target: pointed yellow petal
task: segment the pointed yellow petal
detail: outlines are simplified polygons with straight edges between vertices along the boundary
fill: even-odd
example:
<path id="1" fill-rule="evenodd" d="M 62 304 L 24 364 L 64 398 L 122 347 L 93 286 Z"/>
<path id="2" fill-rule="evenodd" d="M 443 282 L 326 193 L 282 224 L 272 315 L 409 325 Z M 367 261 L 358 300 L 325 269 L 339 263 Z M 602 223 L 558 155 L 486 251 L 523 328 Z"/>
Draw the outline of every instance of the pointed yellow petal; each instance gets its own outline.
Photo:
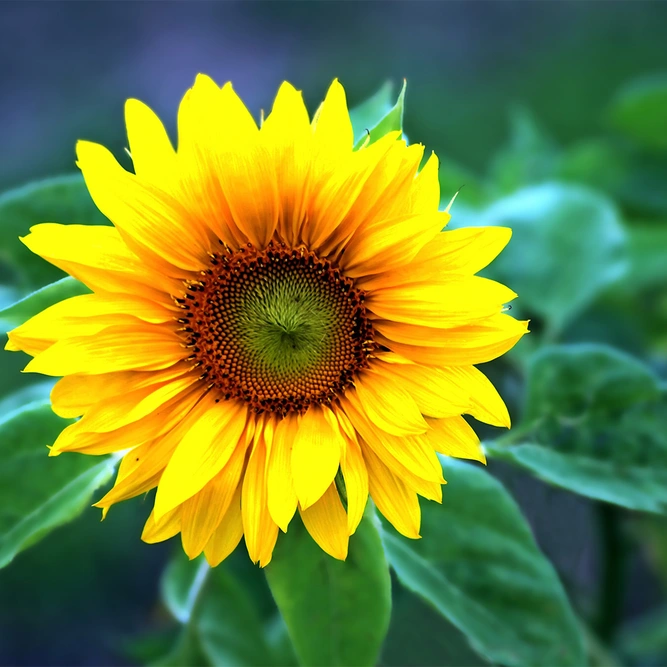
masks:
<path id="1" fill-rule="evenodd" d="M 184 550 L 188 557 L 192 559 L 199 555 L 207 544 L 228 510 L 240 481 L 246 453 L 247 445 L 241 439 L 225 467 L 199 492 L 183 503 L 181 535 Z"/>
<path id="2" fill-rule="evenodd" d="M 300 509 L 300 514 L 304 524 L 310 534 L 316 542 L 326 553 L 339 560 L 344 560 L 347 556 L 349 535 L 348 531 L 347 516 L 340 500 L 335 484 L 332 484 L 315 504 L 306 509 Z"/>
<path id="3" fill-rule="evenodd" d="M 89 373 L 96 374 L 124 370 L 158 370 L 170 367 L 183 359 L 183 349 L 175 332 L 161 325 L 142 324 L 134 326 L 114 326 L 105 328 L 96 335 L 70 338 L 58 341 L 35 357 L 25 368 L 25 372 L 32 372 L 55 376 L 60 376 L 76 373 Z"/>
<path id="4" fill-rule="evenodd" d="M 273 109 L 261 128 L 261 138 L 272 157 L 276 171 L 280 176 L 280 217 L 278 223 L 278 231 L 288 244 L 294 246 L 298 244 L 301 231 L 301 225 L 304 221 L 311 187 L 310 176 L 312 156 L 312 134 L 307 111 L 304 104 L 301 93 L 285 82 L 281 86 L 275 100 Z"/>
<path id="5" fill-rule="evenodd" d="M 135 171 L 139 175 L 155 181 L 172 175 L 175 168 L 175 152 L 164 127 L 157 115 L 144 103 L 135 99 L 127 99 L 125 106 L 125 117 L 130 151 Z"/>
<path id="6" fill-rule="evenodd" d="M 471 276 L 489 264 L 502 250 L 507 244 L 511 236 L 511 229 L 496 227 L 474 227 L 442 232 L 433 236 L 414 257 L 412 262 L 408 265 L 366 277 L 360 278 L 360 286 L 367 290 L 398 286 L 442 281 L 443 277 L 447 275 Z"/>
<path id="7" fill-rule="evenodd" d="M 142 533 L 141 538 L 144 542 L 151 544 L 161 542 L 175 536 L 180 531 L 181 519 L 181 506 L 175 508 L 157 521 L 153 511 L 149 516 Z"/>
<path id="8" fill-rule="evenodd" d="M 406 477 L 411 474 L 422 479 L 438 483 L 442 482 L 442 471 L 439 462 L 432 449 L 424 446 L 423 441 L 424 435 L 395 436 L 375 427 L 365 414 L 361 404 L 353 392 L 349 391 L 340 400 L 341 406 L 359 434 L 380 459 L 400 477 Z"/>
<path id="9" fill-rule="evenodd" d="M 153 267 L 173 276 L 179 270 L 199 271 L 208 265 L 208 253 L 214 242 L 208 230 L 191 219 L 183 209 L 182 205 L 170 194 L 124 170 L 107 149 L 100 145 L 80 140 L 77 145 L 77 159 L 91 196 L 102 213 L 112 221 L 132 250 Z"/>
<path id="10" fill-rule="evenodd" d="M 206 559 L 211 567 L 216 567 L 236 549 L 243 535 L 243 528 L 241 506 L 241 484 L 239 484 L 236 490 L 229 507 L 225 515 L 206 546 L 204 550 Z"/>
<path id="11" fill-rule="evenodd" d="M 41 223 L 30 228 L 30 234 L 20 239 L 30 250 L 81 281 L 92 289 L 138 295 L 163 303 L 173 304 L 170 294 L 177 294 L 182 285 L 179 281 L 159 272 L 151 270 L 123 241 L 118 230 L 110 226 L 65 225 L 53 223 Z"/>
<path id="12" fill-rule="evenodd" d="M 295 491 L 301 507 L 308 508 L 321 497 L 332 482 L 338 470 L 342 449 L 345 443 L 329 408 L 312 405 L 301 418 L 296 436 L 293 441 L 291 463 Z"/>
<path id="13" fill-rule="evenodd" d="M 344 258 L 344 267 L 346 275 L 354 278 L 382 272 L 407 265 L 411 266 L 420 250 L 443 229 L 449 220 L 449 214 L 435 210 L 426 214 L 413 214 L 391 219 L 378 219 L 360 229 L 346 247 Z"/>
<path id="14" fill-rule="evenodd" d="M 97 403 L 122 394 L 170 381 L 187 374 L 189 369 L 186 363 L 176 365 L 162 371 L 121 371 L 97 375 L 90 375 L 82 373 L 68 375 L 60 379 L 53 387 L 50 397 L 53 411 L 58 415 L 64 418 L 79 417 Z"/>
<path id="15" fill-rule="evenodd" d="M 368 482 L 368 474 L 359 445 L 356 440 L 349 439 L 346 443 L 344 454 L 341 460 L 341 467 L 344 479 L 347 498 L 347 528 L 349 536 L 354 534 L 363 516 L 367 503 L 369 491 Z"/>
<path id="16" fill-rule="evenodd" d="M 368 371 L 358 375 L 355 379 L 356 389 L 355 393 L 364 411 L 376 426 L 390 434 L 399 436 L 423 433 L 427 430 L 427 425 L 422 416 L 417 405 L 411 395 L 395 381 L 379 372 Z"/>
<path id="17" fill-rule="evenodd" d="M 378 372 L 392 379 L 406 390 L 413 398 L 422 414 L 432 417 L 448 417 L 463 414 L 470 405 L 469 391 L 461 391 L 458 384 L 452 380 L 449 374 L 440 368 L 428 367 L 413 363 L 401 364 L 377 361 Z"/>
<path id="18" fill-rule="evenodd" d="M 376 342 L 415 362 L 427 365 L 450 366 L 478 364 L 490 361 L 502 355 L 514 346 L 527 332 L 528 321 L 519 321 L 505 314 L 498 314 L 472 325 L 445 329 L 441 329 L 383 321 L 373 323 L 380 335 L 376 336 Z"/>
<path id="19" fill-rule="evenodd" d="M 511 420 L 506 405 L 496 389 L 486 376 L 474 366 L 467 367 L 463 366 L 457 369 L 465 373 L 465 381 L 471 397 L 471 403 L 467 412 L 480 421 L 493 425 L 507 428 L 511 428 Z"/>
<path id="20" fill-rule="evenodd" d="M 440 188 L 438 175 L 439 163 L 437 156 L 433 152 L 414 181 L 410 195 L 410 208 L 413 213 L 430 213 L 438 210 L 440 202 Z"/>
<path id="21" fill-rule="evenodd" d="M 486 463 L 485 457 L 480 445 L 480 441 L 477 435 L 464 418 L 459 416 L 442 419 L 429 420 L 430 429 L 427 435 L 429 444 L 437 451 L 448 456 L 459 458 L 470 459 Z"/>
<path id="22" fill-rule="evenodd" d="M 314 121 L 315 135 L 318 142 L 325 150 L 335 153 L 352 150 L 354 138 L 353 130 L 348 111 L 345 92 L 343 87 L 336 78 L 332 83 Z"/>
<path id="23" fill-rule="evenodd" d="M 245 426 L 247 414 L 246 404 L 235 401 L 223 401 L 216 403 L 214 397 L 209 394 L 202 401 L 208 408 L 201 418 L 195 423 L 185 435 L 175 451 L 161 478 L 155 502 L 155 513 L 158 518 L 202 489 L 226 464 L 237 446 Z"/>
<path id="24" fill-rule="evenodd" d="M 297 497 L 294 488 L 291 464 L 292 448 L 298 429 L 298 419 L 295 415 L 290 413 L 278 423 L 271 448 L 269 457 L 267 473 L 267 502 L 269 511 L 276 524 L 285 532 L 296 510 L 297 504 Z"/>
<path id="25" fill-rule="evenodd" d="M 390 287 L 376 290 L 370 293 L 366 301 L 367 307 L 380 318 L 410 324 L 436 328 L 452 328 L 471 324 L 500 313 L 505 305 L 516 297 L 516 293 L 500 283 L 479 277 L 466 277 L 455 276 L 442 282 L 433 282 Z"/>
<path id="26" fill-rule="evenodd" d="M 251 560 L 264 568 L 270 561 L 278 533 L 278 527 L 269 514 L 267 503 L 266 476 L 266 464 L 267 450 L 264 435 L 261 431 L 255 433 L 255 440 L 244 477 L 241 502 L 243 529 L 247 549 Z"/>
<path id="27" fill-rule="evenodd" d="M 369 448 L 365 447 L 363 451 L 364 458 L 368 469 L 370 494 L 379 510 L 398 532 L 409 538 L 416 539 L 420 538 L 419 532 L 421 517 L 419 502 L 416 494 L 408 489 L 404 483 L 389 470 Z"/>
<path id="28" fill-rule="evenodd" d="M 165 403 L 148 416 L 109 432 L 85 431 L 85 421 L 81 420 L 69 426 L 61 432 L 50 451 L 50 456 L 56 456 L 65 451 L 73 451 L 95 455 L 100 455 L 123 450 L 140 445 L 150 440 L 154 440 L 166 434 L 188 417 L 191 410 L 201 398 L 202 388 L 195 384 L 191 389 Z"/>

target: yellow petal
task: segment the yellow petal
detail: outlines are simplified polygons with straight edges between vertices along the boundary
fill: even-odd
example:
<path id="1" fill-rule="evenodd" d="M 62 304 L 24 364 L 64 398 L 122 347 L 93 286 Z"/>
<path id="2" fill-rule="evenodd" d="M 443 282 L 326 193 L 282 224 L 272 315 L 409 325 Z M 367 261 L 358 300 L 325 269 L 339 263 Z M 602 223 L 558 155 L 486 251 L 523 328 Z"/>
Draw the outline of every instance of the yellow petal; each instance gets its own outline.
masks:
<path id="1" fill-rule="evenodd" d="M 420 250 L 409 265 L 361 278 L 359 284 L 364 289 L 369 290 L 413 284 L 440 281 L 447 275 L 471 276 L 489 264 L 502 250 L 507 244 L 511 236 L 511 229 L 498 227 L 474 227 L 442 232 L 433 236 Z"/>
<path id="2" fill-rule="evenodd" d="M 345 396 L 340 399 L 341 406 L 353 424 L 355 429 L 364 440 L 367 446 L 373 449 L 378 457 L 397 474 L 402 477 L 410 474 L 428 481 L 439 483 L 443 482 L 441 467 L 434 452 L 423 444 L 424 435 L 395 436 L 375 427 L 365 414 L 362 406 L 353 392 L 348 391 Z"/>
<path id="3" fill-rule="evenodd" d="M 345 443 L 329 408 L 312 405 L 301 418 L 296 436 L 293 441 L 291 462 L 294 488 L 301 507 L 308 508 L 321 497 L 332 482 L 338 470 L 342 449 Z"/>
<path id="4" fill-rule="evenodd" d="M 208 408 L 200 419 L 191 427 L 177 447 L 161 478 L 155 502 L 155 513 L 158 518 L 202 489 L 226 464 L 237 446 L 245 426 L 247 414 L 246 404 L 235 401 L 223 401 L 216 403 L 214 397 L 209 394 L 201 401 Z"/>
<path id="5" fill-rule="evenodd" d="M 455 276 L 450 279 L 437 283 L 414 284 L 380 289 L 370 293 L 366 301 L 367 307 L 380 318 L 410 324 L 434 328 L 452 328 L 469 325 L 502 312 L 504 305 L 516 297 L 516 293 L 500 283 L 479 277 L 463 277 Z"/>
<path id="6" fill-rule="evenodd" d="M 183 359 L 183 349 L 175 332 L 161 325 L 142 324 L 133 327 L 127 326 L 114 326 L 105 328 L 96 335 L 70 338 L 58 341 L 35 357 L 25 368 L 25 372 L 32 372 L 55 376 L 60 376 L 76 373 L 96 374 L 124 370 L 158 370 L 170 367 Z"/>
<path id="7" fill-rule="evenodd" d="M 416 403 L 409 392 L 389 377 L 372 371 L 368 371 L 359 374 L 355 379 L 356 395 L 364 411 L 375 425 L 388 433 L 399 436 L 423 433 L 427 430 L 427 425 L 422 416 Z"/>
<path id="8" fill-rule="evenodd" d="M 134 447 L 166 434 L 188 416 L 190 412 L 202 396 L 202 387 L 194 385 L 191 389 L 165 403 L 148 416 L 109 432 L 85 431 L 85 421 L 81 420 L 69 426 L 61 432 L 50 451 L 50 456 L 56 456 L 65 451 L 74 451 L 96 455 L 101 455 Z"/>
<path id="9" fill-rule="evenodd" d="M 94 143 L 79 141 L 77 145 L 77 159 L 91 196 L 102 213 L 112 221 L 132 250 L 157 270 L 162 270 L 168 275 L 174 275 L 178 270 L 199 271 L 208 265 L 208 252 L 213 245 L 213 239 L 208 230 L 189 217 L 178 200 L 168 193 L 124 170 L 106 148 Z"/>
<path id="10" fill-rule="evenodd" d="M 206 559 L 211 567 L 215 567 L 232 553 L 238 545 L 243 535 L 243 529 L 241 505 L 241 484 L 239 484 L 228 509 L 225 515 L 206 546 L 204 550 Z"/>
<path id="11" fill-rule="evenodd" d="M 172 304 L 171 294 L 177 294 L 182 285 L 178 280 L 160 272 L 151 270 L 123 241 L 117 229 L 109 226 L 65 225 L 53 223 L 44 223 L 30 227 L 30 234 L 20 239 L 30 250 L 81 281 L 93 290 L 134 294 L 157 301 Z"/>
<path id="12" fill-rule="evenodd" d="M 484 423 L 507 428 L 511 428 L 511 420 L 506 405 L 496 389 L 486 376 L 476 368 L 472 367 L 460 367 L 456 370 L 465 372 L 467 386 L 470 392 L 471 404 L 466 412 Z"/>
<path id="13" fill-rule="evenodd" d="M 79 422 L 82 430 L 101 433 L 109 432 L 142 419 L 154 413 L 173 399 L 180 396 L 198 380 L 196 375 L 190 374 L 167 382 L 152 384 L 140 389 L 115 396 L 113 401 L 105 402 L 98 401 L 95 405 Z"/>
<path id="14" fill-rule="evenodd" d="M 336 153 L 352 150 L 354 138 L 353 130 L 348 111 L 345 92 L 343 87 L 336 78 L 332 83 L 314 121 L 315 135 L 318 144 L 328 152 Z"/>
<path id="15" fill-rule="evenodd" d="M 432 417 L 448 417 L 462 414 L 467 410 L 470 404 L 470 391 L 461 391 L 459 384 L 455 382 L 446 371 L 435 367 L 428 367 L 413 363 L 401 364 L 384 361 L 377 361 L 378 372 L 392 379 L 406 390 L 413 398 L 422 414 Z"/>
<path id="16" fill-rule="evenodd" d="M 306 528 L 315 541 L 326 553 L 339 560 L 343 560 L 347 557 L 349 534 L 348 529 L 347 516 L 340 500 L 335 484 L 331 484 L 319 500 L 307 509 L 300 509 L 300 514 Z"/>
<path id="17" fill-rule="evenodd" d="M 252 450 L 244 477 L 241 502 L 243 529 L 247 549 L 251 560 L 264 568 L 270 561 L 278 533 L 278 526 L 272 519 L 267 507 L 266 468 L 267 449 L 264 436 L 260 428 L 260 433 L 256 432 Z"/>
<path id="18" fill-rule="evenodd" d="M 349 536 L 354 534 L 363 516 L 367 503 L 369 491 L 368 484 L 368 474 L 359 445 L 356 440 L 348 439 L 341 462 L 341 467 L 344 479 L 347 499 L 347 528 Z"/>
<path id="19" fill-rule="evenodd" d="M 192 560 L 202 552 L 228 511 L 234 495 L 239 485 L 244 464 L 247 445 L 241 440 L 234 451 L 228 462 L 218 474 L 200 491 L 183 503 L 181 535 L 184 551 Z"/>
<path id="20" fill-rule="evenodd" d="M 292 451 L 292 446 L 298 430 L 298 419 L 294 414 L 290 413 L 278 423 L 270 450 L 267 473 L 267 502 L 269 511 L 274 522 L 285 532 L 296 510 L 297 504 L 297 497 L 294 488 L 291 465 Z"/>
<path id="21" fill-rule="evenodd" d="M 370 494 L 378 509 L 397 531 L 409 538 L 416 539 L 420 538 L 419 532 L 421 517 L 419 502 L 416 494 L 408 489 L 405 484 L 388 469 L 377 457 L 370 448 L 365 447 L 363 451 L 364 458 L 368 469 Z"/>
<path id="22" fill-rule="evenodd" d="M 502 355 L 514 346 L 527 331 L 528 321 L 519 321 L 505 314 L 499 314 L 475 324 L 453 328 L 441 329 L 383 321 L 373 323 L 380 335 L 376 336 L 376 342 L 417 363 L 444 366 L 468 365 L 488 362 Z"/>
<path id="23" fill-rule="evenodd" d="M 149 516 L 142 533 L 141 538 L 144 542 L 151 544 L 164 541 L 176 535 L 180 531 L 181 519 L 181 506 L 175 508 L 157 521 L 153 511 Z"/>
<path id="24" fill-rule="evenodd" d="M 312 134 L 307 111 L 300 92 L 295 90 L 289 83 L 285 82 L 281 86 L 274 102 L 273 109 L 261 128 L 262 141 L 270 152 L 277 172 L 280 176 L 280 217 L 278 223 L 278 230 L 282 238 L 291 246 L 297 245 L 300 237 L 301 225 L 305 217 L 311 187 L 310 174 L 313 149 L 312 144 Z"/>
<path id="25" fill-rule="evenodd" d="M 459 458 L 470 459 L 486 463 L 485 457 L 480 445 L 479 438 L 464 418 L 459 416 L 442 419 L 429 420 L 430 429 L 427 435 L 428 441 L 435 450 L 448 456 Z"/>
<path id="26" fill-rule="evenodd" d="M 125 117 L 130 151 L 135 171 L 139 175 L 155 181 L 171 176 L 176 167 L 175 162 L 176 155 L 162 122 L 152 110 L 141 101 L 134 99 L 127 99 L 125 106 Z"/>
<path id="27" fill-rule="evenodd" d="M 121 371 L 96 375 L 90 375 L 82 373 L 68 375 L 60 379 L 53 387 L 50 397 L 53 411 L 58 415 L 64 418 L 71 418 L 81 416 L 96 403 L 105 401 L 116 396 L 175 379 L 188 373 L 189 369 L 186 364 L 182 363 L 161 371 Z"/>
<path id="28" fill-rule="evenodd" d="M 208 406 L 201 403 L 186 413 L 178 415 L 179 419 L 175 423 L 167 422 L 169 427 L 163 434 L 155 433 L 153 438 L 136 447 L 126 454 L 122 461 L 114 487 L 99 501 L 94 505 L 103 508 L 107 508 L 114 504 L 136 496 L 156 486 L 174 451 L 185 435 L 191 428 L 204 414 Z M 126 446 L 132 440 L 126 439 Z"/>
<path id="29" fill-rule="evenodd" d="M 380 170 L 387 156 L 393 157 L 400 148 L 395 141 L 399 133 L 395 132 L 387 135 L 372 145 L 369 149 L 322 159 L 315 158 L 312 163 L 311 178 L 312 182 L 311 195 L 307 215 L 308 222 L 302 229 L 303 240 L 308 247 L 319 250 L 324 243 L 321 255 L 327 255 L 346 239 L 350 237 L 356 228 L 364 219 L 364 215 L 359 215 L 359 208 L 368 197 L 365 193 L 373 188 L 367 187 L 369 179 Z M 365 214 L 372 210 L 379 194 L 366 203 Z M 392 159 L 391 164 L 400 165 L 400 159 Z"/>
<path id="30" fill-rule="evenodd" d="M 410 195 L 410 208 L 413 213 L 430 213 L 438 210 L 440 202 L 440 190 L 438 174 L 439 162 L 435 153 L 432 153 L 415 179 L 412 188 Z"/>
<path id="31" fill-rule="evenodd" d="M 346 275 L 354 278 L 385 271 L 411 264 L 422 247 L 438 234 L 450 219 L 449 214 L 435 210 L 426 214 L 413 214 L 391 219 L 378 219 L 360 229 L 352 238 L 346 247 L 344 258 L 344 268 Z"/>

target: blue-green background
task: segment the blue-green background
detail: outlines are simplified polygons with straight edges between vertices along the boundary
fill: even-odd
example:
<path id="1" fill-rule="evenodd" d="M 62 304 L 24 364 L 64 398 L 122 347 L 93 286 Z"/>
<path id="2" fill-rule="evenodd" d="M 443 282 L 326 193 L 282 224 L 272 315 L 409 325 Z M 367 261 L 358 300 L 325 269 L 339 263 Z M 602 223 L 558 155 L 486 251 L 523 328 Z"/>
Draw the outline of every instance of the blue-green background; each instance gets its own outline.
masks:
<path id="1" fill-rule="evenodd" d="M 560 149 L 594 156 L 576 174 L 614 201 L 628 228 L 638 222 L 661 230 L 667 225 L 667 155 L 664 148 L 638 147 L 613 124 L 609 110 L 620 89 L 637 77 L 667 72 L 667 3 L 651 2 L 204 2 L 156 3 L 0 2 L 0 192 L 35 179 L 74 171 L 74 143 L 80 138 L 100 141 L 120 155 L 124 146 L 123 103 L 136 96 L 155 108 L 173 135 L 177 104 L 198 71 L 207 73 L 220 83 L 230 79 L 255 115 L 268 108 L 281 81 L 287 79 L 302 90 L 312 112 L 335 76 L 346 86 L 350 107 L 362 101 L 388 80 L 409 80 L 404 126 L 407 135 L 456 165 L 443 174 L 443 194 L 452 194 L 463 185 L 462 206 L 474 204 L 479 182 L 489 183 L 483 205 L 519 186 L 555 177 L 545 163 Z M 53 533 L 0 573 L 0 665 L 88 665 L 133 664 L 139 660 L 132 638 L 171 626 L 157 599 L 158 577 L 173 545 L 144 546 L 138 539 L 148 509 L 141 500 L 117 508 L 103 525 L 92 508 L 76 522 Z M 519 500 L 543 549 L 550 556 L 580 609 L 586 609 L 599 584 L 601 552 L 592 502 L 545 485 L 500 463 L 490 465 Z M 609 342 L 648 363 L 665 379 L 667 349 L 665 284 L 656 280 L 617 307 L 614 286 L 568 325 L 564 340 Z M 384 664 L 479 664 L 468 655 L 449 656 L 441 620 L 420 604 L 405 605 L 398 596 Z M 627 561 L 628 584 L 622 606 L 622 625 L 662 605 L 667 564 L 664 522 L 651 527 L 652 540 L 632 542 Z M 498 173 L 498 155 L 510 149 L 511 117 L 518 107 L 529 111 L 546 139 L 527 160 L 516 183 L 503 184 L 503 168 Z M 509 363 L 491 370 L 517 419 L 522 405 L 521 389 Z M 19 360 L 0 355 L 0 387 L 6 392 L 20 384 Z M 653 659 L 624 654 L 627 663 L 661 664 Z M 638 531 L 632 518 L 623 515 L 624 531 Z M 667 138 L 667 106 L 657 113 Z M 614 160 L 624 161 L 619 177 Z"/>

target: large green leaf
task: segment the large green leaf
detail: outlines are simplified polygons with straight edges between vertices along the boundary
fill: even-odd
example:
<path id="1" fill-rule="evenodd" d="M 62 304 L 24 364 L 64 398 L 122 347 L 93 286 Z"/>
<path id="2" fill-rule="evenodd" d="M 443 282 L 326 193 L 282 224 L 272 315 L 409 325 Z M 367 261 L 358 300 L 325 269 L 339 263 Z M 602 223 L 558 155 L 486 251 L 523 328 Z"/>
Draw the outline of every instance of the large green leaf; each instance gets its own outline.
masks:
<path id="1" fill-rule="evenodd" d="M 32 253 L 20 242 L 19 237 L 27 235 L 31 226 L 44 222 L 56 222 L 66 224 L 109 224 L 92 202 L 81 176 L 77 174 L 53 178 L 29 184 L 20 188 L 7 192 L 0 197 L 0 265 L 4 263 L 10 266 L 19 277 L 21 288 L 32 290 L 63 277 L 63 272 Z"/>
<path id="2" fill-rule="evenodd" d="M 518 307 L 544 318 L 552 335 L 558 333 L 564 325 L 584 309 L 609 285 L 622 276 L 626 268 L 625 252 L 626 236 L 615 208 L 606 198 L 588 189 L 556 183 L 547 183 L 523 189 L 489 207 L 477 220 L 477 225 L 496 225 L 513 228 L 513 237 L 509 245 L 490 267 L 488 275 L 506 283 L 519 294 Z"/>
<path id="3" fill-rule="evenodd" d="M 660 150 L 667 150 L 667 74 L 662 74 L 647 76 L 631 82 L 621 89 L 613 101 L 609 113 L 610 121 L 614 127 L 646 148 Z"/>
<path id="4" fill-rule="evenodd" d="M 242 581 L 224 564 L 212 570 L 202 557 L 190 562 L 179 548 L 166 570 L 161 582 L 161 590 L 163 602 L 175 619 L 182 624 L 182 632 L 173 649 L 159 664 L 166 665 L 200 664 L 217 666 L 249 667 L 280 664 L 274 649 L 274 643 L 258 612 L 256 601 Z"/>
<path id="5" fill-rule="evenodd" d="M 378 140 L 390 132 L 395 131 L 403 131 L 403 125 L 404 103 L 407 82 L 404 80 L 403 86 L 396 101 L 395 105 L 382 116 L 373 127 L 367 128 L 369 133 L 364 133 L 355 145 L 355 150 L 367 143 L 371 144 Z"/>
<path id="6" fill-rule="evenodd" d="M 467 637 L 474 650 L 492 662 L 510 666 L 580 666 L 585 664 L 583 640 L 578 624 L 554 569 L 537 547 L 527 524 L 516 504 L 500 483 L 479 467 L 449 459 L 442 462 L 448 483 L 444 491 L 443 504 L 425 503 L 422 509 L 422 539 L 410 541 L 386 531 L 383 538 L 391 565 L 402 584 L 430 604 Z"/>
<path id="7" fill-rule="evenodd" d="M 5 333 L 20 325 L 33 316 L 50 306 L 65 299 L 91 292 L 88 288 L 80 282 L 68 276 L 39 289 L 0 311 L 0 333 Z"/>
<path id="8" fill-rule="evenodd" d="M 547 348 L 539 353 L 530 364 L 528 378 L 528 398 L 524 423 L 517 431 L 499 442 L 489 444 L 487 448 L 490 455 L 519 465 L 546 481 L 579 494 L 632 509 L 653 512 L 667 512 L 667 394 L 651 371 L 634 359 L 612 348 L 599 345 L 584 344 Z"/>
<path id="9" fill-rule="evenodd" d="M 376 664 L 389 623 L 391 608 L 391 594 L 389 573 L 375 518 L 368 513 L 350 540 L 349 553 L 346 562 L 338 561 L 325 554 L 313 541 L 299 522 L 292 523 L 287 534 L 279 539 L 272 561 L 266 569 L 267 579 L 279 609 L 284 619 L 301 665 L 348 665 L 359 666 Z"/>
<path id="10" fill-rule="evenodd" d="M 378 124 L 392 109 L 392 95 L 394 87 L 392 81 L 386 81 L 376 93 L 366 100 L 350 110 L 350 117 L 353 128 L 355 142 L 364 139 L 368 132 Z"/>
<path id="11" fill-rule="evenodd" d="M 52 529 L 76 517 L 87 505 L 93 492 L 111 478 L 115 465 L 114 459 L 67 454 L 56 459 L 48 458 L 47 445 L 52 444 L 58 434 L 69 422 L 58 417 L 52 412 L 48 401 L 39 401 L 27 405 L 1 418 L 0 427 L 0 508 L 0 567 L 7 565 L 20 552 L 37 541 Z"/>

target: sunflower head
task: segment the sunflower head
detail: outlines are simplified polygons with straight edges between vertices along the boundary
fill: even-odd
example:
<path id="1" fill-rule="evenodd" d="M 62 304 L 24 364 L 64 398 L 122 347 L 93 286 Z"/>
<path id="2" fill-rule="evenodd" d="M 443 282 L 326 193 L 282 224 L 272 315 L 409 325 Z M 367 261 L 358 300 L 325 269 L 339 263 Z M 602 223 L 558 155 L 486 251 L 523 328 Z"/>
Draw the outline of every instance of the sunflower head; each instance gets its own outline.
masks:
<path id="1" fill-rule="evenodd" d="M 437 453 L 484 461 L 480 445 L 464 414 L 497 426 L 510 426 L 507 411 L 496 390 L 475 366 L 505 353 L 527 330 L 503 311 L 515 294 L 503 285 L 474 275 L 500 252 L 511 236 L 508 229 L 477 228 L 442 231 L 450 217 L 439 208 L 438 162 L 434 154 L 423 162 L 423 146 L 406 144 L 398 131 L 356 149 L 343 87 L 335 80 L 311 122 L 300 93 L 284 82 L 267 119 L 259 127 L 229 83 L 221 87 L 201 74 L 179 107 L 177 151 L 153 111 L 134 99 L 126 104 L 126 122 L 134 173 L 126 171 L 104 147 L 84 141 L 77 145 L 78 163 L 94 201 L 112 226 L 37 224 L 23 240 L 30 249 L 86 284 L 92 292 L 53 305 L 10 333 L 7 349 L 24 350 L 33 357 L 25 370 L 61 377 L 52 391 L 53 410 L 61 416 L 81 418 L 63 430 L 50 452 L 124 453 L 114 488 L 96 504 L 106 512 L 113 504 L 157 488 L 154 507 L 142 535 L 150 543 L 180 534 L 188 556 L 202 553 L 215 566 L 244 539 L 252 561 L 268 564 L 280 530 L 287 531 L 296 511 L 319 546 L 336 558 L 345 558 L 349 536 L 355 532 L 370 496 L 387 519 L 406 537 L 419 537 L 419 496 L 440 502 L 443 477 Z"/>

